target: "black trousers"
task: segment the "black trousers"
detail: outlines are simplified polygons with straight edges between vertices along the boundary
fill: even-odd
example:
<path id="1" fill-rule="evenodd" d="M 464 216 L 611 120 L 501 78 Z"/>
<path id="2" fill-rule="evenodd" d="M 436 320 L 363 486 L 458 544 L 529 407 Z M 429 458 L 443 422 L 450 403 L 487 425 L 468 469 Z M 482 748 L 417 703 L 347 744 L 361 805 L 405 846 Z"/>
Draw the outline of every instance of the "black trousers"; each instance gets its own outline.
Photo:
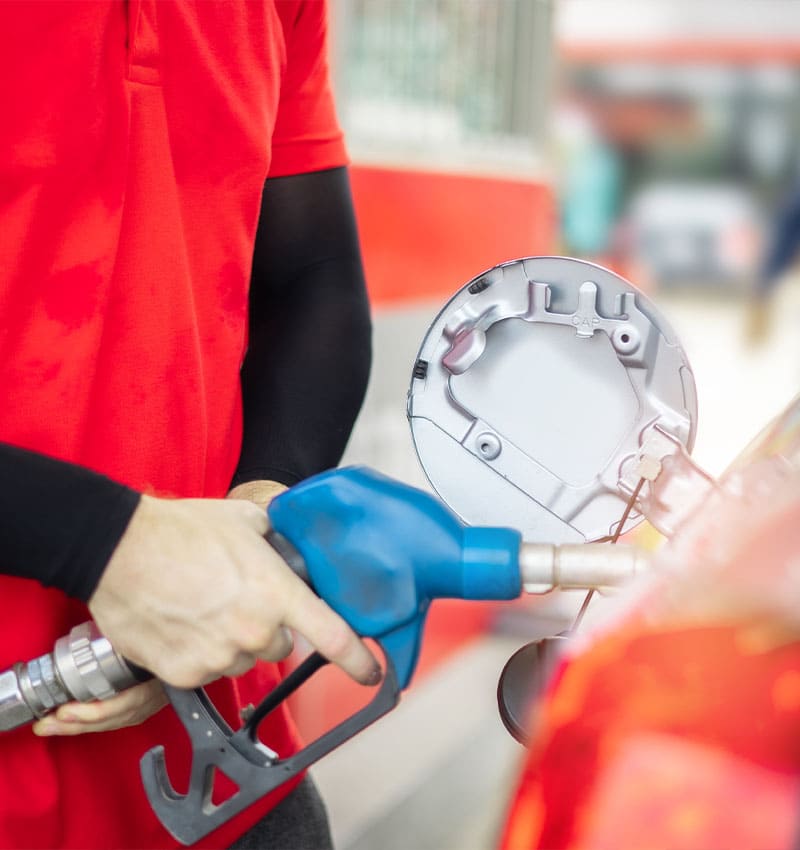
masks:
<path id="1" fill-rule="evenodd" d="M 231 845 L 230 850 L 333 850 L 326 808 L 311 778 L 307 777 L 263 819 Z"/>

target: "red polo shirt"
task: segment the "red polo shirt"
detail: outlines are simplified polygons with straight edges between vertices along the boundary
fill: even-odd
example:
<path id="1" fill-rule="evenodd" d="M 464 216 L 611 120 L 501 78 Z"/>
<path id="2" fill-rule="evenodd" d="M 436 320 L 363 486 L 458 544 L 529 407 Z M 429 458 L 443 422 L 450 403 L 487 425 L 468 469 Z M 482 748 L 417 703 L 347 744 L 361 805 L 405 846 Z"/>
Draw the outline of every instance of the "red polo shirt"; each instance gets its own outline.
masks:
<path id="1" fill-rule="evenodd" d="M 247 289 L 262 186 L 265 178 L 341 166 L 346 158 L 332 104 L 324 55 L 325 13 L 323 2 L 242 2 L 127 0 L 62 3 L 0 3 L 0 440 L 89 466 L 140 490 L 161 495 L 223 497 L 238 459 L 241 425 L 239 371 L 245 349 Z M 0 847 L 163 847 L 176 845 L 154 818 L 142 790 L 137 761 L 154 744 L 167 743 L 169 769 L 177 776 L 188 772 L 188 746 L 170 709 L 140 726 L 106 734 L 38 739 L 27 728 L 0 736 Z M 51 649 L 55 639 L 88 615 L 83 605 L 28 580 L 0 577 L 0 670 Z M 241 705 L 258 701 L 279 676 L 272 665 L 264 665 L 241 679 L 217 683 L 215 699 L 234 724 Z M 227 846 L 287 792 L 285 787 L 214 835 L 201 846 Z M 281 754 L 296 746 L 286 715 L 279 713 L 268 721 L 264 739 Z M 58 504 L 41 506 L 45 517 Z"/>

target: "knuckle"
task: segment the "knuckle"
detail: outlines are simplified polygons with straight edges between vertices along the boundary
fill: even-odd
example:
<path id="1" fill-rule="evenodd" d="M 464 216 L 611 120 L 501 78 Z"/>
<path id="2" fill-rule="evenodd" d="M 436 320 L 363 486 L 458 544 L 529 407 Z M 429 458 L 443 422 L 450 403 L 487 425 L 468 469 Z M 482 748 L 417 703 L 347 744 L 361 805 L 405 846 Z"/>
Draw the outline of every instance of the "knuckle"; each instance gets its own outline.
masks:
<path id="1" fill-rule="evenodd" d="M 209 651 L 206 657 L 206 673 L 219 675 L 224 673 L 235 665 L 239 653 L 237 647 L 232 643 L 225 643 Z"/>
<path id="2" fill-rule="evenodd" d="M 262 650 L 270 644 L 274 635 L 274 631 L 265 622 L 255 622 L 242 628 L 240 632 L 238 643 L 241 650 L 250 653 L 256 653 Z"/>
<path id="3" fill-rule="evenodd" d="M 253 654 L 247 653 L 240 653 L 237 657 L 235 662 L 231 669 L 232 671 L 229 675 L 238 676 L 242 675 L 251 669 L 256 664 L 256 658 Z"/>
<path id="4" fill-rule="evenodd" d="M 353 639 L 353 635 L 349 628 L 342 620 L 333 624 L 326 633 L 325 640 L 324 652 L 331 660 L 337 660 L 348 654 L 352 647 Z"/>
<path id="5" fill-rule="evenodd" d="M 262 660 L 275 662 L 286 658 L 291 652 L 293 648 L 293 638 L 290 632 L 285 627 L 280 627 L 274 634 L 273 639 L 265 647 L 259 655 Z"/>
<path id="6" fill-rule="evenodd" d="M 280 641 L 281 645 L 282 657 L 289 655 L 294 649 L 294 637 L 291 631 L 285 627 L 281 627 L 279 631 Z"/>
<path id="7" fill-rule="evenodd" d="M 206 663 L 203 667 L 202 672 L 198 669 L 200 673 L 200 678 L 204 678 L 209 675 L 221 675 L 230 664 L 232 658 L 232 654 L 220 652 L 216 652 L 207 656 Z"/>
<path id="8" fill-rule="evenodd" d="M 88 724 L 95 723 L 103 719 L 108 712 L 107 706 L 100 702 L 80 703 L 73 707 L 67 714 L 74 718 L 70 722 L 84 724 Z M 57 714 L 57 719 L 61 720 L 61 715 Z"/>
<path id="9" fill-rule="evenodd" d="M 148 716 L 139 709 L 129 709 L 120 716 L 120 721 L 119 723 L 120 727 L 126 727 L 136 725 Z"/>

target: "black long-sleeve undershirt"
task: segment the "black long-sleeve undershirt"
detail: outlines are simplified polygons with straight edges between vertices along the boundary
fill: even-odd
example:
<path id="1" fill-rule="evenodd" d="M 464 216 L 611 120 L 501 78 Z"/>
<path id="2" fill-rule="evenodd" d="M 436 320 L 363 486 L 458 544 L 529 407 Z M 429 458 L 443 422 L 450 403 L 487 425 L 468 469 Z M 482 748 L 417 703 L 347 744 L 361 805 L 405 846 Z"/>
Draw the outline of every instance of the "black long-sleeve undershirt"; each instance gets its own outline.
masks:
<path id="1" fill-rule="evenodd" d="M 94 590 L 103 571 L 137 506 L 140 498 L 138 493 L 106 477 L 79 466 L 55 460 L 36 453 L 0 443 L 0 573 L 36 579 L 46 586 L 55 586 L 69 595 L 87 601 Z"/>
<path id="2" fill-rule="evenodd" d="M 346 168 L 326 171 L 268 180 L 265 186 L 255 248 L 250 299 L 249 346 L 241 376 L 244 411 L 244 437 L 239 463 L 232 484 L 264 478 L 290 485 L 338 463 L 365 393 L 371 357 L 370 318 Z M 0 573 L 34 579 L 87 602 L 138 504 L 140 494 L 100 474 L 0 443 Z"/>
<path id="3" fill-rule="evenodd" d="M 250 342 L 242 373 L 244 432 L 240 459 L 233 484 L 256 479 L 274 480 L 289 485 L 338 464 L 363 400 L 371 362 L 371 324 L 347 169 L 338 169 L 273 179 L 266 182 L 256 243 L 250 293 Z"/>

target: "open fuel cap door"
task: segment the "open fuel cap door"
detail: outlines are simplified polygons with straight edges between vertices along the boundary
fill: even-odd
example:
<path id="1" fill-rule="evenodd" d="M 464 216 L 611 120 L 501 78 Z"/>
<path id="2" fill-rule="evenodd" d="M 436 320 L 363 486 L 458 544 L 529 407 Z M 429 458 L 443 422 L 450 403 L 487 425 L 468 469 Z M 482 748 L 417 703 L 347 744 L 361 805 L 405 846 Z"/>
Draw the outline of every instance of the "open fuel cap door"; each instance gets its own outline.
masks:
<path id="1" fill-rule="evenodd" d="M 563 257 L 533 257 L 503 263 L 479 275 L 456 293 L 435 319 L 423 341 L 414 367 L 408 399 L 408 413 L 417 454 L 427 477 L 439 496 L 468 524 L 509 526 L 519 529 L 527 541 L 555 543 L 587 542 L 613 535 L 628 501 L 650 460 L 667 455 L 675 447 L 691 451 L 696 427 L 696 391 L 688 360 L 672 329 L 649 299 L 623 278 L 595 264 Z M 641 511 L 632 512 L 623 530 L 629 530 L 642 519 Z"/>

